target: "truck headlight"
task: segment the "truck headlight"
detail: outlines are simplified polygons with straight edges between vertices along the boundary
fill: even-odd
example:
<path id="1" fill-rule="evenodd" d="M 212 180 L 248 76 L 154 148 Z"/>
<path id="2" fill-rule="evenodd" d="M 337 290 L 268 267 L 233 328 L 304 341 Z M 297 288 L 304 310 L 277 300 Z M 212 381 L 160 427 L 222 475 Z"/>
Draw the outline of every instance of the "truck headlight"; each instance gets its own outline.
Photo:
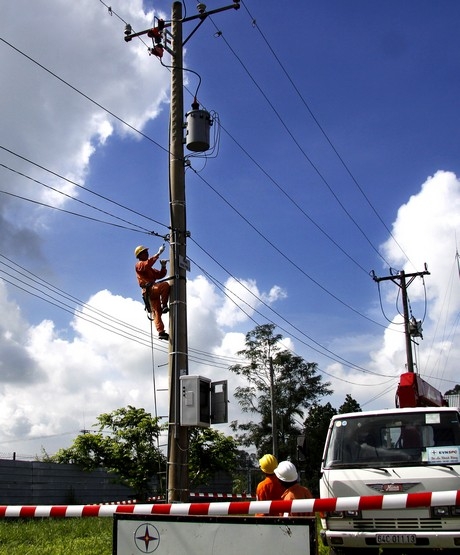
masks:
<path id="1" fill-rule="evenodd" d="M 447 506 L 439 506 L 437 507 L 433 507 L 432 510 L 433 516 L 438 517 L 444 517 L 449 516 L 449 507 Z"/>

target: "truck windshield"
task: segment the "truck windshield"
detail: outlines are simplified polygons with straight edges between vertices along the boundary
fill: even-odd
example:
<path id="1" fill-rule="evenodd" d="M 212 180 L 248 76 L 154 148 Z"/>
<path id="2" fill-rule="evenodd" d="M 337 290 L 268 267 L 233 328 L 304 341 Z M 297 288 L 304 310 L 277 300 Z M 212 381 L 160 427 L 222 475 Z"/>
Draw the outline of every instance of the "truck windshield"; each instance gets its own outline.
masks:
<path id="1" fill-rule="evenodd" d="M 454 411 L 424 412 L 401 412 L 382 415 L 360 415 L 335 419 L 326 449 L 324 468 L 353 467 L 366 467 L 423 464 L 460 464 L 460 428 L 458 412 Z"/>

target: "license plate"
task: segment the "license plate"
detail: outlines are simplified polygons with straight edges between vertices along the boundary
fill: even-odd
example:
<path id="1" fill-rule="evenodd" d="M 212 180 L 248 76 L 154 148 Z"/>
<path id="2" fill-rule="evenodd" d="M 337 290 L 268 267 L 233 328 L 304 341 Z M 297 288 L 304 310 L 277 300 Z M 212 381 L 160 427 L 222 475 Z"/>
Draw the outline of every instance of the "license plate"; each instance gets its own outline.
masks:
<path id="1" fill-rule="evenodd" d="M 375 537 L 378 544 L 416 544 L 416 534 L 379 534 Z"/>

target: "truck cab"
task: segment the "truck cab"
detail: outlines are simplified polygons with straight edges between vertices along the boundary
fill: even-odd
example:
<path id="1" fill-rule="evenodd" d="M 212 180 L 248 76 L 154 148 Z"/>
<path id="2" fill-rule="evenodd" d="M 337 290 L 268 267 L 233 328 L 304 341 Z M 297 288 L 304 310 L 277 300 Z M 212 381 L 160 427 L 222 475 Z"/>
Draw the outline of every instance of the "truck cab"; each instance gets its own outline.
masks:
<path id="1" fill-rule="evenodd" d="M 320 483 L 320 498 L 329 498 L 460 490 L 460 413 L 458 408 L 440 407 L 415 407 L 341 414 L 332 418 L 328 432 L 323 456 Z M 329 547 L 330 555 L 346 555 L 352 552 L 362 555 L 377 555 L 381 549 L 385 552 L 412 554 L 442 549 L 443 555 L 450 552 L 458 555 L 460 548 L 460 506 L 421 507 L 398 510 L 372 510 L 331 512 L 322 514 L 322 541 Z"/>

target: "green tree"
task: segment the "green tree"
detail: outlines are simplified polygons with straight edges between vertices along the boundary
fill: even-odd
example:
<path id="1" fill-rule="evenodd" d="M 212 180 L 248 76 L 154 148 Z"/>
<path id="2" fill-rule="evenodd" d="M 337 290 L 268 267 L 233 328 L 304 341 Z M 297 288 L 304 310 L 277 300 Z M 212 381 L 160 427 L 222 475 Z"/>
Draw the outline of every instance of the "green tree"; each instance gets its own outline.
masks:
<path id="1" fill-rule="evenodd" d="M 340 406 L 338 410 L 338 414 L 342 414 L 352 412 L 362 412 L 362 410 L 359 403 L 354 399 L 352 397 L 350 394 L 347 394 L 344 403 Z"/>
<path id="2" fill-rule="evenodd" d="M 111 472 L 116 473 L 120 482 L 134 490 L 140 499 L 146 499 L 151 493 L 151 479 L 165 469 L 166 465 L 165 457 L 157 446 L 159 435 L 162 429 L 157 418 L 153 417 L 143 409 L 128 406 L 109 413 L 103 413 L 97 417 L 99 428 L 96 433 L 86 432 L 76 437 L 71 447 L 59 450 L 50 460 L 60 463 L 74 463 L 89 471 L 102 467 Z"/>
<path id="3" fill-rule="evenodd" d="M 97 417 L 99 428 L 95 433 L 83 433 L 76 437 L 71 447 L 59 450 L 54 456 L 46 456 L 46 461 L 76 464 L 89 471 L 102 467 L 116 474 L 120 482 L 134 489 L 140 499 L 145 499 L 152 494 L 151 487 L 152 478 L 157 476 L 161 485 L 166 467 L 166 459 L 157 446 L 157 440 L 162 429 L 157 420 L 144 410 L 129 406 Z M 242 456 L 234 439 L 211 428 L 193 427 L 190 432 L 188 468 L 191 487 L 208 483 L 217 471 L 227 471 L 233 478 Z M 164 488 L 159 488 L 162 493 Z"/>
<path id="4" fill-rule="evenodd" d="M 304 446 L 303 450 L 305 461 L 299 465 L 301 470 L 305 470 L 305 483 L 315 497 L 319 495 L 319 481 L 322 457 L 326 438 L 331 418 L 337 414 L 337 410 L 328 402 L 323 406 L 316 404 L 311 407 L 305 420 L 304 437 Z"/>
<path id="5" fill-rule="evenodd" d="M 233 477 L 237 469 L 240 456 L 238 450 L 238 446 L 235 439 L 220 432 L 212 428 L 201 428 L 195 427 L 190 430 L 189 453 L 189 473 L 190 487 L 195 487 L 201 484 L 207 484 L 218 471 L 228 472 Z"/>
<path id="6" fill-rule="evenodd" d="M 322 396 L 330 394 L 329 383 L 323 384 L 315 363 L 309 363 L 281 346 L 282 335 L 274 333 L 275 326 L 271 324 L 258 326 L 246 334 L 246 348 L 236 354 L 247 359 L 247 364 L 238 364 L 229 368 L 232 372 L 246 378 L 248 385 L 235 388 L 235 396 L 244 412 L 255 415 L 259 419 L 245 423 L 231 422 L 231 428 L 236 432 L 238 441 L 246 447 L 255 446 L 260 456 L 267 452 L 272 452 L 273 429 L 272 424 L 271 397 L 273 393 L 278 444 L 278 458 L 281 460 L 289 457 L 296 461 L 297 455 L 297 438 L 300 434 L 304 412 Z"/>

